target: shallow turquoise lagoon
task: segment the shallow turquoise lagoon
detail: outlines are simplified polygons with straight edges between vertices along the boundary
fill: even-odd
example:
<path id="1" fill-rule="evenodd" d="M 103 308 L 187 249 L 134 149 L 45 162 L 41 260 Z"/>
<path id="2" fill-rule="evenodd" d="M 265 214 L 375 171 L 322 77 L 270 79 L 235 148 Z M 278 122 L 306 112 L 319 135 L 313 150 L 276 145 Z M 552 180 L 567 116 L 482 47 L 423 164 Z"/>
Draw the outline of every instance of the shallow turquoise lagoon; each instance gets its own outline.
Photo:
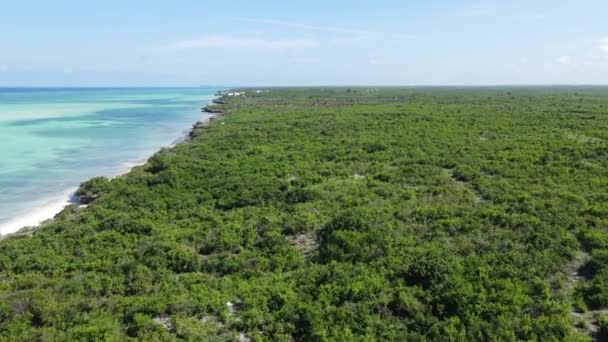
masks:
<path id="1" fill-rule="evenodd" d="M 12 233 L 21 225 L 35 224 L 60 209 L 80 182 L 95 176 L 114 176 L 143 161 L 160 148 L 171 144 L 185 135 L 195 122 L 205 118 L 199 109 L 211 100 L 218 88 L 0 88 L 0 234 Z"/>

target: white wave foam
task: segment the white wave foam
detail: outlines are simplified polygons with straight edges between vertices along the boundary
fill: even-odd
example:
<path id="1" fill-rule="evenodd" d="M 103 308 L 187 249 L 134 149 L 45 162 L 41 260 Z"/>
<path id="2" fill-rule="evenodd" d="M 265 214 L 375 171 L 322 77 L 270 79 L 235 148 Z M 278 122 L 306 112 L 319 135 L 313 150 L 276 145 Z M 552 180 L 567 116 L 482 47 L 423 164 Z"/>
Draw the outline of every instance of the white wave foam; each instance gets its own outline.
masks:
<path id="1" fill-rule="evenodd" d="M 46 201 L 32 207 L 25 213 L 7 222 L 0 225 L 0 237 L 17 232 L 26 227 L 35 227 L 47 220 L 52 218 L 71 203 L 72 196 L 77 189 L 73 188 L 53 198 L 50 198 Z"/>

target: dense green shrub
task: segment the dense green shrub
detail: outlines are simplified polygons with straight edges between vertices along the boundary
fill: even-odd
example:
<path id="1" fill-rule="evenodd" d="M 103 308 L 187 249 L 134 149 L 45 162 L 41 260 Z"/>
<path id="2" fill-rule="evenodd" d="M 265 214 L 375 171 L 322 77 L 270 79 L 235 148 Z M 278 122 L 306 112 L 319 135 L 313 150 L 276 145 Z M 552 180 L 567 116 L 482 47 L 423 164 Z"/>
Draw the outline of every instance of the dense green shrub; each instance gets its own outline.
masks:
<path id="1" fill-rule="evenodd" d="M 599 326 L 599 337 L 606 333 L 606 317 L 596 314 L 608 308 L 608 157 L 608 91 L 604 88 L 551 88 L 382 88 L 268 89 L 258 94 L 247 90 L 247 98 L 227 98 L 213 108 L 227 114 L 207 125 L 196 125 L 190 140 L 154 155 L 147 164 L 113 180 L 98 177 L 82 184 L 77 194 L 88 208 L 72 205 L 39 229 L 0 241 L 0 341 L 109 340 L 184 340 L 325 341 L 440 341 L 585 340 L 584 330 L 573 330 L 577 314 Z"/>
<path id="2" fill-rule="evenodd" d="M 97 177 L 92 179 L 81 184 L 75 195 L 78 197 L 79 201 L 83 204 L 87 204 L 91 202 L 103 194 L 107 190 L 109 189 L 109 180 L 104 177 Z"/>

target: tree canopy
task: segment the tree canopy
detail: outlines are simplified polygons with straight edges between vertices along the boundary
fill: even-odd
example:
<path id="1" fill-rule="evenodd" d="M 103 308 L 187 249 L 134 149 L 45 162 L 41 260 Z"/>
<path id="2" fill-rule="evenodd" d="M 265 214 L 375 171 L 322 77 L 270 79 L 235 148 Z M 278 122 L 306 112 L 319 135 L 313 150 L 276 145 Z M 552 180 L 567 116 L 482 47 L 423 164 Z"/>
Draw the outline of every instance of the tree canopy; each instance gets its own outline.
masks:
<path id="1" fill-rule="evenodd" d="M 213 107 L 224 113 L 208 124 L 196 125 L 189 140 L 157 153 L 146 164 L 112 180 L 97 178 L 84 183 L 78 192 L 88 207 L 70 206 L 41 228 L 0 240 L 0 340 L 185 340 L 322 341 L 583 340 L 608 334 L 608 330 L 608 246 L 608 88 L 356 88 L 243 89 L 245 96 L 226 97 Z"/>

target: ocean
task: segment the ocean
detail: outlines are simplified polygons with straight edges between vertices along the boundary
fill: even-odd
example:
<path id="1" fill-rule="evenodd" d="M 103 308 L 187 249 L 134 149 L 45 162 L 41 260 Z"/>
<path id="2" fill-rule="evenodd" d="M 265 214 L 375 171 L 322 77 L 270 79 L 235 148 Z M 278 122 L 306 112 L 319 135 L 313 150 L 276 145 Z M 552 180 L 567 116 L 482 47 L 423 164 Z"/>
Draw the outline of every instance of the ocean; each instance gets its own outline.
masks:
<path id="1" fill-rule="evenodd" d="M 0 235 L 12 233 L 24 226 L 34 225 L 53 216 L 64 207 L 80 183 L 95 176 L 115 176 L 144 161 L 163 146 L 171 145 L 187 134 L 193 124 L 209 116 L 199 110 L 211 100 L 219 88 L 0 88 Z"/>

